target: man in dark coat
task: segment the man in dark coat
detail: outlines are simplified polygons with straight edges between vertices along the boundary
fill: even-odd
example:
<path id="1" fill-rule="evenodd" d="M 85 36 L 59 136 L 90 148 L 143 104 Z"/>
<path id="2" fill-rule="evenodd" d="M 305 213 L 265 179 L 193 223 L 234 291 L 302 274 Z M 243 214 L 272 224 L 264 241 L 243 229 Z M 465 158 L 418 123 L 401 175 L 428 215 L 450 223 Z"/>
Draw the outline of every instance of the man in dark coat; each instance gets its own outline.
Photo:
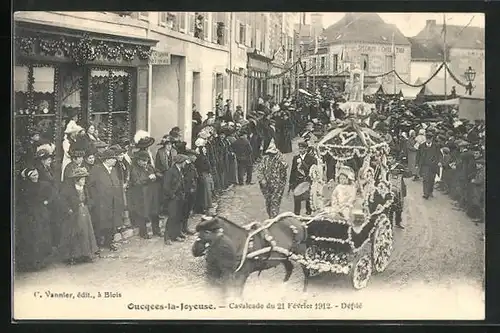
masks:
<path id="1" fill-rule="evenodd" d="M 248 185 L 252 184 L 253 160 L 253 152 L 250 143 L 247 138 L 247 134 L 245 131 L 241 131 L 237 140 L 232 144 L 233 150 L 236 156 L 237 162 L 238 184 L 243 186 L 245 176 L 246 174 L 246 184 Z"/>
<path id="2" fill-rule="evenodd" d="M 156 176 L 160 183 L 159 190 L 159 198 L 163 197 L 163 183 L 164 185 L 163 179 L 168 170 L 172 167 L 173 163 L 173 159 L 178 153 L 173 147 L 172 139 L 169 135 L 165 135 L 161 140 L 159 144 L 162 147 L 157 150 L 155 161 Z M 167 207 L 161 204 L 162 200 L 160 199 L 161 213 L 168 214 Z M 156 225 L 154 225 L 155 233 L 160 230 L 156 230 Z"/>
<path id="3" fill-rule="evenodd" d="M 123 190 L 123 185 L 119 179 L 115 166 L 118 153 L 111 149 L 107 149 L 101 153 L 99 157 L 101 162 L 94 166 L 91 171 L 88 181 L 88 188 L 93 204 L 91 213 L 95 232 L 100 246 L 108 247 L 112 250 L 118 250 L 114 242 L 113 237 L 115 232 L 122 224 L 122 220 L 124 209 Z"/>
<path id="4" fill-rule="evenodd" d="M 154 219 L 156 212 L 152 210 L 150 203 L 153 201 L 151 197 L 158 194 L 151 192 L 157 189 L 148 185 L 156 181 L 155 168 L 148 164 L 149 156 L 146 151 L 139 151 L 135 154 L 130 173 L 130 183 L 128 193 L 128 200 L 129 208 L 134 225 L 139 226 L 140 237 L 148 239 L 152 236 L 147 227 L 150 222 Z"/>
<path id="5" fill-rule="evenodd" d="M 188 158 L 189 157 L 179 154 L 174 157 L 173 161 L 174 165 L 168 170 L 163 179 L 164 199 L 169 215 L 166 224 L 166 228 L 164 236 L 165 245 L 171 245 L 173 241 L 183 242 L 184 238 L 181 233 L 182 227 L 184 224 L 186 206 L 185 202 L 186 198 L 184 176 L 182 171 Z"/>
<path id="6" fill-rule="evenodd" d="M 317 164 L 316 158 L 308 152 L 308 144 L 302 140 L 299 144 L 299 154 L 293 157 L 291 171 L 289 181 L 289 192 L 294 191 L 296 187 L 300 184 L 304 182 L 310 182 L 309 172 L 312 165 Z M 300 215 L 301 205 L 302 200 L 303 202 L 303 197 L 299 196 L 294 196 L 294 212 L 296 215 Z M 307 195 L 306 202 L 306 214 L 310 215 L 312 212 L 309 195 Z"/>
<path id="7" fill-rule="evenodd" d="M 189 159 L 186 161 L 186 165 L 183 170 L 186 198 L 185 212 L 186 216 L 183 223 L 181 231 L 183 235 L 193 235 L 194 233 L 189 230 L 187 222 L 190 215 L 193 209 L 196 199 L 196 194 L 198 182 L 198 173 L 195 164 L 197 157 L 196 151 L 192 150 L 187 150 L 186 152 Z"/>
<path id="8" fill-rule="evenodd" d="M 442 166 L 441 157 L 441 152 L 439 148 L 433 141 L 433 137 L 429 132 L 426 136 L 426 142 L 420 145 L 417 154 L 417 164 L 419 171 L 420 175 L 423 179 L 423 198 L 426 199 L 433 196 L 433 192 L 435 180 L 435 177 L 440 169 L 438 168 Z"/>

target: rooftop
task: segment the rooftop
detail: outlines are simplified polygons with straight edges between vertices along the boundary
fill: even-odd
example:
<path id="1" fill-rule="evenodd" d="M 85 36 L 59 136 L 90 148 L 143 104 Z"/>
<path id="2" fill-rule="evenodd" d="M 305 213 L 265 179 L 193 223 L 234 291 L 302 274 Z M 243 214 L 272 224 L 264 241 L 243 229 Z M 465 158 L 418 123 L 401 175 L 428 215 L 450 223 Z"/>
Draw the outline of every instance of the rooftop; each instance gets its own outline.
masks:
<path id="1" fill-rule="evenodd" d="M 485 33 L 484 28 L 467 26 L 446 25 L 446 33 L 447 47 L 450 48 L 481 49 L 485 49 Z M 428 20 L 425 26 L 414 38 L 420 41 L 424 41 L 442 44 L 444 40 L 443 25 L 436 24 L 436 20 Z"/>
<path id="2" fill-rule="evenodd" d="M 372 43 L 391 44 L 393 33 L 395 45 L 407 45 L 411 44 L 408 40 L 395 25 L 386 23 L 377 13 L 346 13 L 344 17 L 337 22 L 325 29 L 322 36 L 326 37 L 325 43 L 360 42 Z"/>

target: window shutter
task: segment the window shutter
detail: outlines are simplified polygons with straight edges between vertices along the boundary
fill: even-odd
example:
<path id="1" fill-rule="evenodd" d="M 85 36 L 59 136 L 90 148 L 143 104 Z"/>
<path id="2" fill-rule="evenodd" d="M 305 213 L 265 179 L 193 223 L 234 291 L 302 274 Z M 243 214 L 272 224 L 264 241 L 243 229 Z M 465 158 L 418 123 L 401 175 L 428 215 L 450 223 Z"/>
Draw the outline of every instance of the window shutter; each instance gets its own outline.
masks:
<path id="1" fill-rule="evenodd" d="M 148 87 L 149 81 L 148 77 L 149 73 L 147 66 L 137 67 L 137 79 L 136 102 L 136 128 L 131 128 L 130 133 L 135 133 L 137 129 L 148 130 L 148 126 L 147 112 L 148 106 Z"/>
<path id="2" fill-rule="evenodd" d="M 251 45 L 251 28 L 249 24 L 246 24 L 245 27 L 245 45 L 248 47 L 252 46 Z"/>
<path id="3" fill-rule="evenodd" d="M 238 20 L 236 20 L 235 38 L 235 40 L 236 43 L 241 43 L 240 38 L 240 21 Z"/>
<path id="4" fill-rule="evenodd" d="M 208 30 L 209 24 L 209 14 L 210 13 L 206 12 L 202 14 L 203 16 L 203 34 L 204 40 L 209 40 Z"/>
<path id="5" fill-rule="evenodd" d="M 182 12 L 178 12 L 177 14 L 177 18 L 179 22 L 179 29 L 181 32 L 185 32 L 186 30 L 186 13 Z"/>
<path id="6" fill-rule="evenodd" d="M 188 31 L 190 35 L 194 35 L 195 15 L 195 13 L 189 12 L 188 15 L 188 22 L 189 28 L 188 26 Z"/>
<path id="7" fill-rule="evenodd" d="M 211 41 L 214 43 L 218 42 L 217 41 L 217 25 L 218 19 L 216 13 L 212 13 L 212 28 Z"/>

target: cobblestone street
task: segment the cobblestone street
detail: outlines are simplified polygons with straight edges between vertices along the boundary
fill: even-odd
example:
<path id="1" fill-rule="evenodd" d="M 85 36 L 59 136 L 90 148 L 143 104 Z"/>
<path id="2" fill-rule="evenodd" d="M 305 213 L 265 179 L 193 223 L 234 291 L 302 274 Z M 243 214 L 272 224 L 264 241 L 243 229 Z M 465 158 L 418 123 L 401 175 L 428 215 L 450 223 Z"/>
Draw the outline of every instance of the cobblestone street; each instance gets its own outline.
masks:
<path id="1" fill-rule="evenodd" d="M 367 288 L 357 291 L 353 289 L 349 276 L 323 275 L 312 279 L 307 295 L 301 293 L 303 278 L 302 271 L 296 267 L 289 282 L 283 285 L 284 270 L 281 266 L 263 272 L 259 277 L 256 272 L 248 280 L 244 293 L 245 300 L 255 300 L 271 294 L 276 298 L 286 295 L 295 299 L 311 299 L 353 301 L 360 300 L 376 308 L 376 298 L 384 297 L 384 303 L 421 302 L 422 310 L 430 305 L 434 308 L 442 306 L 439 318 L 449 313 L 460 316 L 481 316 L 484 300 L 483 291 L 484 243 L 481 238 L 484 229 L 482 225 L 476 225 L 462 212 L 454 210 L 450 198 L 438 192 L 432 200 L 426 201 L 421 197 L 421 183 L 407 180 L 408 190 L 403 217 L 405 230 L 396 229 L 394 251 L 389 265 L 385 272 L 372 276 Z M 192 296 L 198 291 L 207 298 L 218 297 L 208 285 L 204 277 L 204 259 L 191 256 L 191 245 L 195 236 L 191 236 L 185 243 L 176 243 L 171 246 L 164 246 L 162 237 L 149 240 L 134 237 L 126 241 L 119 252 L 104 253 L 95 263 L 72 266 L 56 264 L 40 272 L 17 275 L 15 280 L 14 291 L 16 295 L 31 295 L 34 290 L 65 290 L 80 291 L 94 289 L 116 291 L 138 291 L 143 293 L 175 291 L 175 296 L 187 292 Z M 226 191 L 220 200 L 218 210 L 220 214 L 242 224 L 263 219 L 266 215 L 263 200 L 257 184 L 248 186 L 237 186 Z M 284 195 L 281 212 L 292 210 L 292 197 Z M 191 228 L 199 221 L 200 216 L 195 216 L 190 220 Z M 401 311 L 407 315 L 419 318 L 414 306 L 411 314 Z M 286 158 L 291 161 L 291 153 Z"/>

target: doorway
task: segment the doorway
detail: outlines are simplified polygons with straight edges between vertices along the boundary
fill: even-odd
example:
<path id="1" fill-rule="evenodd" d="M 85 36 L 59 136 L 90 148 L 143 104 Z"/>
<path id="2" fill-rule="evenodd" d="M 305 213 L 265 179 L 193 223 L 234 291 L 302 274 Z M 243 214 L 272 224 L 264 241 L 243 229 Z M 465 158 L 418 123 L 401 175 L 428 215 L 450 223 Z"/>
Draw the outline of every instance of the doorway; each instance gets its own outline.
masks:
<path id="1" fill-rule="evenodd" d="M 201 89 L 201 76 L 200 72 L 193 72 L 192 83 L 192 104 L 195 104 L 198 108 L 200 107 Z"/>

